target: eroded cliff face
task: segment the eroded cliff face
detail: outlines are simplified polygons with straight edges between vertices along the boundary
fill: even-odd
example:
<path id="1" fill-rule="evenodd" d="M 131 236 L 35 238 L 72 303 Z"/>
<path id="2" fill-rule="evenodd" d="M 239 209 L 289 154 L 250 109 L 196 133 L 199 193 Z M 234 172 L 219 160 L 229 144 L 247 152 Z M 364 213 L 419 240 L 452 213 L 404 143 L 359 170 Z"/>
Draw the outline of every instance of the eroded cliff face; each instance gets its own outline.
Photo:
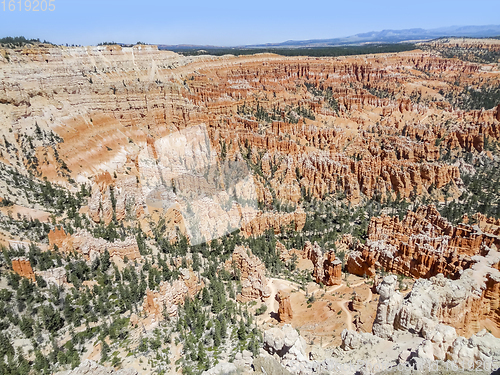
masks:
<path id="1" fill-rule="evenodd" d="M 150 46 L 127 48 L 104 46 L 87 48 L 41 47 L 9 50 L 9 62 L 0 53 L 0 120 L 12 127 L 12 133 L 6 132 L 2 161 L 13 164 L 18 160 L 33 174 L 68 185 L 69 178 L 92 185 L 88 213 L 95 222 L 109 223 L 114 215 L 118 221 L 155 215 L 158 208 L 148 202 L 147 181 L 151 180 L 152 165 L 162 166 L 162 143 L 174 133 L 196 126 L 205 125 L 212 150 L 218 154 L 217 166 L 224 160 L 249 159 L 260 172 L 253 175 L 257 201 L 267 210 L 279 201 L 295 207 L 306 196 L 321 198 L 342 191 L 353 204 L 366 197 L 410 197 L 426 193 L 431 187 L 456 189 L 461 184 L 459 168 L 443 160 L 440 149 L 444 146 L 459 150 L 483 151 L 485 138 L 500 139 L 498 108 L 466 112 L 451 108 L 444 95 L 457 89 L 454 83 L 477 86 L 481 82 L 498 83 L 498 75 L 462 61 L 440 58 L 423 51 L 342 58 L 288 58 L 272 55 L 237 57 L 185 57 Z M 254 213 L 236 208 L 227 220 L 242 227 L 244 234 L 257 234 L 293 223 L 299 231 L 305 218 L 299 211 L 288 215 L 267 213 L 256 217 Z M 202 216 L 200 232 L 206 237 L 209 232 L 218 237 L 226 229 L 203 227 L 215 215 L 224 215 L 222 200 L 209 208 L 207 218 Z M 248 220 L 234 220 L 235 213 Z"/>
<path id="2" fill-rule="evenodd" d="M 239 229 L 244 237 L 260 235 L 271 229 L 285 244 L 288 239 L 281 229 L 302 230 L 316 198 L 336 198 L 352 205 L 365 201 L 426 196 L 439 189 L 458 197 L 463 188 L 461 172 L 468 168 L 463 162 L 452 163 L 451 156 L 466 152 L 490 154 L 492 142 L 500 140 L 500 106 L 471 111 L 458 110 L 448 99 L 466 88 L 500 84 L 499 68 L 443 58 L 424 51 L 336 58 L 283 57 L 274 55 L 207 57 L 184 57 L 149 46 L 132 47 L 105 46 L 82 48 L 47 47 L 25 48 L 0 52 L 0 162 L 18 167 L 22 173 L 61 184 L 75 192 L 84 184 L 90 189 L 89 203 L 78 212 L 90 219 L 87 228 L 67 232 L 50 223 L 49 243 L 65 252 L 77 251 L 88 261 L 108 250 L 110 255 L 137 261 L 136 270 L 174 242 L 180 231 L 193 246 Z M 419 279 L 406 297 L 396 291 L 398 285 L 395 277 L 378 285 L 379 304 L 372 331 L 381 337 L 369 341 L 394 338 L 400 332 L 415 332 L 426 341 L 416 350 L 418 358 L 463 358 L 466 349 L 478 358 L 490 337 L 480 330 L 492 322 L 500 327 L 498 238 L 500 222 L 477 214 L 474 224 L 450 225 L 431 205 L 410 213 L 402 220 L 387 216 L 371 219 L 366 245 L 359 246 L 347 257 L 347 271 L 359 275 L 373 275 L 378 268 Z M 181 271 L 180 279 L 146 292 L 141 316 L 155 322 L 176 315 L 178 306 L 204 288 L 202 277 L 184 268 L 195 262 L 169 253 L 170 264 Z M 237 298 L 241 303 L 272 296 L 264 264 L 245 247 L 237 247 L 225 267 L 241 276 L 242 292 Z M 313 262 L 313 280 L 327 286 L 341 285 L 342 264 L 333 251 L 324 252 L 317 244 L 307 243 L 302 250 L 290 249 L 277 242 L 277 248 L 285 263 L 295 254 Z M 306 373 L 334 370 L 306 361 L 305 341 L 288 325 L 284 330 L 267 336 L 266 345 L 277 353 L 291 355 L 290 369 L 304 368 Z M 112 242 L 93 237 L 92 230 L 111 224 L 128 228 L 129 238 Z M 295 293 L 277 292 L 279 321 L 291 322 Z M 163 237 L 142 260 L 134 233 L 140 223 L 150 246 L 160 233 Z M 35 273 L 57 286 L 67 283 L 64 268 Z M 364 344 L 368 334 L 343 333 L 344 347 L 354 349 Z M 25 259 L 13 262 L 14 271 L 33 280 L 35 276 Z M 350 308 L 359 312 L 373 299 L 371 294 L 353 298 Z M 335 242 L 337 253 L 353 246 L 354 238 L 347 236 Z M 322 306 L 323 301 L 313 306 L 324 314 L 311 323 L 332 314 L 337 305 Z M 469 343 L 455 334 L 469 335 L 478 332 Z M 82 285 L 91 287 L 98 282 L 87 279 Z M 348 302 L 343 300 L 338 305 L 343 312 Z M 66 218 L 58 217 L 60 223 L 68 226 Z"/>
<path id="3" fill-rule="evenodd" d="M 485 327 L 485 322 L 490 321 L 496 326 L 500 320 L 500 267 L 498 221 L 481 215 L 475 215 L 476 225 L 469 225 L 464 223 L 454 226 L 442 217 L 433 205 L 420 207 L 416 212 L 409 211 L 403 221 L 391 216 L 373 217 L 369 224 L 367 245 L 361 245 L 347 256 L 346 268 L 352 274 L 373 276 L 378 268 L 392 273 L 417 278 L 412 290 L 405 298 L 397 291 L 396 276 L 386 277 L 377 289 L 380 294 L 379 306 L 373 328 L 373 333 L 382 338 L 392 337 L 395 329 L 415 332 L 426 331 L 426 325 L 438 323 L 453 326 L 460 335 L 470 336 Z M 463 221 L 468 222 L 466 216 Z"/>
<path id="4" fill-rule="evenodd" d="M 498 267 L 500 256 L 496 250 L 490 249 L 488 253 L 469 269 L 465 270 L 458 280 L 446 279 L 441 273 L 428 279 L 420 279 L 416 281 L 411 291 L 404 297 L 398 290 L 396 275 L 386 276 L 376 289 L 380 295 L 376 318 L 373 324 L 373 333 L 379 337 L 387 339 L 392 339 L 397 330 L 402 331 L 408 331 L 425 336 L 435 329 L 436 325 L 441 324 L 453 327 L 459 335 L 468 337 L 482 330 L 488 321 L 498 324 L 500 315 L 500 297 L 499 290 L 500 274 Z"/>
<path id="5" fill-rule="evenodd" d="M 88 204 L 88 213 L 92 220 L 96 223 L 104 222 L 107 226 L 114 218 L 119 221 L 126 219 L 133 220 L 141 217 L 144 213 L 144 198 L 138 182 L 136 176 L 122 175 L 114 179 L 108 171 L 95 176 L 92 182 L 91 193 Z"/>
<path id="6" fill-rule="evenodd" d="M 372 218 L 368 229 L 368 239 L 366 245 L 359 247 L 348 255 L 346 267 L 349 272 L 354 274 L 373 276 L 377 268 L 382 268 L 391 272 L 415 278 L 428 278 L 441 273 L 451 278 L 458 278 L 463 270 L 470 268 L 478 260 L 473 257 L 485 255 L 489 246 L 497 248 L 500 244 L 500 240 L 497 236 L 498 226 L 490 224 L 486 218 L 479 216 L 483 230 L 467 224 L 461 224 L 454 226 L 441 216 L 433 205 L 420 207 L 416 212 L 409 211 L 401 222 L 398 217 L 383 216 Z"/>

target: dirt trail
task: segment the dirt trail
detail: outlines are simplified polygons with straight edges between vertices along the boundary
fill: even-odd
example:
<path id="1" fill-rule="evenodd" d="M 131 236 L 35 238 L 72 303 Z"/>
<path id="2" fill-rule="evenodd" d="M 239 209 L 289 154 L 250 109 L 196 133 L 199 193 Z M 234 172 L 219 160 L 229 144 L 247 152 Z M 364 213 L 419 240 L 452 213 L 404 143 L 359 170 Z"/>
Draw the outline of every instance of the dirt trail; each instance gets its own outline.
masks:
<path id="1" fill-rule="evenodd" d="M 346 285 L 342 283 L 341 284 L 331 287 L 326 290 L 327 293 L 330 293 L 335 291 L 339 289 L 344 286 Z"/>
<path id="2" fill-rule="evenodd" d="M 173 349 L 172 352 L 172 357 L 170 361 L 170 369 L 169 373 L 175 375 L 173 374 L 177 374 L 175 362 L 179 359 L 181 358 L 181 345 L 171 345 L 170 348 Z"/>
<path id="3" fill-rule="evenodd" d="M 297 290 L 301 293 L 303 293 L 299 288 L 298 284 L 286 280 L 274 278 L 269 278 L 267 285 L 270 291 L 270 297 L 264 300 L 264 302 L 268 309 L 268 311 L 272 311 L 277 312 L 279 305 L 275 297 L 278 291 L 282 289 L 289 291 Z"/>
<path id="4" fill-rule="evenodd" d="M 373 294 L 371 288 L 369 288 L 368 291 L 368 296 L 366 300 L 365 299 L 365 304 L 371 302 L 372 298 L 373 298 Z"/>
<path id="5" fill-rule="evenodd" d="M 351 300 L 342 300 L 337 302 L 338 306 L 345 312 L 346 316 L 346 321 L 347 329 L 349 330 L 353 330 L 353 319 L 352 314 L 348 308 L 348 304 Z M 355 288 L 357 287 L 365 284 L 365 281 L 363 281 L 358 283 L 351 286 L 349 287 L 351 288 Z M 366 303 L 372 300 L 372 293 L 370 288 L 369 290 L 369 294 L 365 302 Z M 343 284 L 342 284 L 337 287 L 339 287 L 343 286 Z"/>
<path id="6" fill-rule="evenodd" d="M 351 301 L 349 300 L 341 300 L 343 301 L 338 301 L 338 304 L 342 310 L 346 313 L 346 317 L 347 329 L 349 330 L 353 330 L 352 321 L 352 315 L 347 306 L 347 304 Z"/>
<path id="7" fill-rule="evenodd" d="M 360 286 L 366 283 L 364 282 L 366 281 L 362 281 L 358 283 L 351 286 L 349 287 L 354 288 Z"/>

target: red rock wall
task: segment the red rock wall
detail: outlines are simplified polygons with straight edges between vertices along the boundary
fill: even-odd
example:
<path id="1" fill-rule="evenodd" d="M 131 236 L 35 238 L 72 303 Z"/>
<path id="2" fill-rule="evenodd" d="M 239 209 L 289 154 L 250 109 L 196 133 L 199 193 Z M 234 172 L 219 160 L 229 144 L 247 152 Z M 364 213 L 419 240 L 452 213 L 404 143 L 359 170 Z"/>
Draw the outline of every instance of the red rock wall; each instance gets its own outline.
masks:
<path id="1" fill-rule="evenodd" d="M 35 275 L 32 268 L 31 264 L 29 260 L 24 258 L 15 258 L 11 260 L 12 264 L 12 268 L 14 272 L 21 276 L 29 279 L 34 282 L 35 280 Z"/>

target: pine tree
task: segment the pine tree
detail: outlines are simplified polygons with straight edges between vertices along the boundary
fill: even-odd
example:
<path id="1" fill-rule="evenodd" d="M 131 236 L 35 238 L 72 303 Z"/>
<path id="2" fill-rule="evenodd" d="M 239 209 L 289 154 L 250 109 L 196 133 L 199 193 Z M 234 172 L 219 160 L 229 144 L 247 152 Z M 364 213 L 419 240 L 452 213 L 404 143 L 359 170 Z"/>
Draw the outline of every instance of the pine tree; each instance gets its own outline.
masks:
<path id="1" fill-rule="evenodd" d="M 218 319 L 217 321 L 216 319 L 215 323 L 213 339 L 215 348 L 220 346 L 222 337 L 221 332 L 221 324 Z"/>
<path id="2" fill-rule="evenodd" d="M 207 288 L 205 287 L 202 292 L 202 301 L 205 306 L 209 305 L 211 302 L 210 294 Z"/>
<path id="3" fill-rule="evenodd" d="M 244 341 L 246 338 L 246 330 L 245 323 L 243 319 L 240 319 L 239 327 L 237 332 L 238 338 L 240 341 Z"/>
<path id="4" fill-rule="evenodd" d="M 110 258 L 110 254 L 107 248 L 106 248 L 104 252 L 101 256 L 100 262 L 101 264 L 101 268 L 102 272 L 106 272 L 110 266 L 111 265 Z"/>
<path id="5" fill-rule="evenodd" d="M 101 361 L 102 363 L 108 360 L 109 356 L 110 347 L 109 346 L 106 342 L 106 341 L 103 340 L 102 342 L 101 355 Z"/>

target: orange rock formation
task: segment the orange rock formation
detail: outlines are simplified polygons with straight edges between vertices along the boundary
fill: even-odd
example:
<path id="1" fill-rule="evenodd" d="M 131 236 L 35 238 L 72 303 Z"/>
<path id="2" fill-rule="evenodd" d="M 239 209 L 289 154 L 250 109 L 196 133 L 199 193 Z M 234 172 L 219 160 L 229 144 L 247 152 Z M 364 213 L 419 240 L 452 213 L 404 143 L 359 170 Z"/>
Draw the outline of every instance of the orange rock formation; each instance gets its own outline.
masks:
<path id="1" fill-rule="evenodd" d="M 315 242 L 314 245 L 307 241 L 302 252 L 302 258 L 311 260 L 314 266 L 313 275 L 317 283 L 322 283 L 327 286 L 337 285 L 341 284 L 342 273 L 341 275 L 342 267 L 342 262 L 335 257 L 334 251 L 330 251 L 323 255 L 321 247 Z"/>
<path id="2" fill-rule="evenodd" d="M 414 51 L 395 54 L 334 58 L 285 57 L 270 55 L 235 57 L 185 57 L 150 46 L 127 48 L 101 46 L 75 50 L 62 47 L 9 50 L 10 62 L 0 56 L 0 66 L 6 77 L 0 96 L 15 133 L 6 135 L 8 142 L 23 150 L 30 146 L 22 142 L 31 133 L 25 116 L 48 131 L 53 115 L 37 97 L 45 96 L 61 121 L 50 127 L 65 141 L 57 144 L 57 150 L 35 143 L 33 147 L 38 159 L 47 161 L 34 166 L 28 157 L 21 158 L 27 168 L 52 180 L 64 180 L 67 174 L 91 182 L 92 190 L 88 212 L 94 221 L 108 223 L 115 214 L 118 221 L 128 216 L 143 217 L 147 209 L 144 199 L 150 188 L 137 181 L 146 171 L 140 161 L 145 155 L 153 161 L 160 157 L 154 145 L 175 131 L 202 124 L 206 124 L 212 148 L 229 159 L 242 152 L 259 170 L 254 176 L 259 202 L 270 208 L 275 201 L 295 205 L 305 196 L 321 198 L 342 191 L 352 203 L 366 197 L 391 195 L 405 197 L 421 193 L 433 186 L 439 188 L 461 184 L 458 167 L 440 160 L 442 147 L 482 151 L 485 137 L 500 140 L 500 110 L 495 108 L 478 111 L 464 111 L 453 108 L 445 100 L 445 94 L 470 86 L 478 87 L 485 82 L 496 86 L 500 79 L 477 65 L 454 59 L 441 58 L 427 52 Z M 263 214 L 242 228 L 245 235 L 255 234 L 295 222 L 296 230 L 301 228 L 305 215 L 297 212 L 289 214 Z M 40 90 L 38 76 L 51 77 Z M 269 119 L 257 118 L 257 109 L 265 112 Z M 305 110 L 312 114 L 307 119 L 297 115 Z M 60 170 L 64 164 L 70 172 Z"/>
<path id="3" fill-rule="evenodd" d="M 293 317 L 293 313 L 290 301 L 290 294 L 282 290 L 281 290 L 275 295 L 275 299 L 279 302 L 278 317 L 279 322 L 290 323 Z"/>
<path id="4" fill-rule="evenodd" d="M 34 273 L 30 262 L 29 259 L 23 258 L 15 258 L 11 260 L 12 264 L 12 268 L 14 272 L 23 277 L 30 279 L 31 281 L 35 281 L 35 275 Z"/>
<path id="5" fill-rule="evenodd" d="M 305 212 L 301 211 L 289 213 L 280 213 L 268 212 L 260 214 L 248 223 L 244 224 L 241 229 L 242 233 L 246 236 L 254 235 L 257 236 L 262 234 L 269 229 L 273 229 L 276 234 L 280 233 L 281 229 L 293 224 L 293 229 L 297 231 L 301 231 L 305 224 L 306 218 Z"/>

